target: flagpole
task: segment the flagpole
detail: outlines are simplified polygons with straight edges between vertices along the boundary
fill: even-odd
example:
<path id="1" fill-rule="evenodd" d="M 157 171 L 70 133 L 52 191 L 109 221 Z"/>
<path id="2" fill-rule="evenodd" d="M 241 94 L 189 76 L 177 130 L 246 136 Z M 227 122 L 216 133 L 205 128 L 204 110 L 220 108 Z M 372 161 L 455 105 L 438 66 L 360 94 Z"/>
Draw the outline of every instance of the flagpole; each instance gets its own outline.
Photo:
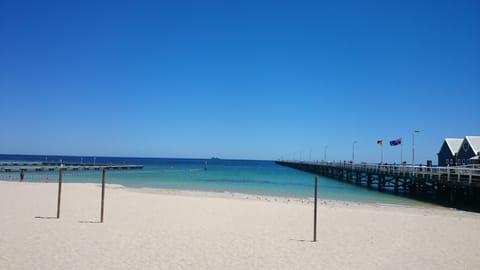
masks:
<path id="1" fill-rule="evenodd" d="M 383 165 L 383 142 L 382 140 L 381 149 L 381 162 Z"/>
<path id="2" fill-rule="evenodd" d="M 401 143 L 401 139 L 403 138 L 400 138 L 401 152 L 401 157 L 400 164 L 402 164 L 403 160 L 403 144 Z"/>
<path id="3" fill-rule="evenodd" d="M 381 149 L 381 158 L 380 163 L 383 163 L 383 139 L 381 140 L 377 140 L 377 145 L 380 145 Z"/>
<path id="4" fill-rule="evenodd" d="M 412 165 L 415 165 L 415 133 L 421 132 L 418 130 L 414 130 L 414 132 L 412 134 Z"/>

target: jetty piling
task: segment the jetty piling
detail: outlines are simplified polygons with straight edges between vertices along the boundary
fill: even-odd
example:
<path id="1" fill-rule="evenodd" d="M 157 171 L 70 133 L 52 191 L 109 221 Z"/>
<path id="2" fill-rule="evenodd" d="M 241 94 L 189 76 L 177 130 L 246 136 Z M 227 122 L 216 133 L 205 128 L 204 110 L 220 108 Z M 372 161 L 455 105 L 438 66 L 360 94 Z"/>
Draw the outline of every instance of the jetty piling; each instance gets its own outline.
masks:
<path id="1" fill-rule="evenodd" d="M 62 184 L 63 172 L 63 168 L 59 168 L 59 175 L 58 188 L 57 205 L 57 219 L 61 218 L 60 217 L 60 213 L 61 197 Z"/>
<path id="2" fill-rule="evenodd" d="M 104 168 L 102 172 L 102 183 L 101 200 L 101 211 L 100 222 L 103 223 L 104 215 L 104 203 L 105 191 L 106 173 L 106 169 Z"/>
<path id="3" fill-rule="evenodd" d="M 313 242 L 316 242 L 317 238 L 317 200 L 318 182 L 318 176 L 315 176 L 315 180 L 314 197 L 314 229 L 313 238 Z"/>

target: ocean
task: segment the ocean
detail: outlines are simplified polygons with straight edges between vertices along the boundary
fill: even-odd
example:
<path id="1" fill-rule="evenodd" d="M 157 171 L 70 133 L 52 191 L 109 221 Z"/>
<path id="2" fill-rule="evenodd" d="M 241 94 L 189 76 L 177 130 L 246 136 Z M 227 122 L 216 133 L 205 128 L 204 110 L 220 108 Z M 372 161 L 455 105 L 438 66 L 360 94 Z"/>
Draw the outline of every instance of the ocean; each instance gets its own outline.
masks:
<path id="1" fill-rule="evenodd" d="M 144 165 L 144 169 L 136 170 L 108 170 L 107 175 L 107 183 L 137 188 L 157 188 L 220 192 L 244 193 L 249 194 L 303 198 L 312 198 L 314 193 L 314 175 L 278 165 L 273 161 L 239 160 L 207 159 L 148 158 L 53 156 L 27 155 L 0 155 L 0 162 L 7 162 L 20 161 L 24 162 L 47 161 L 62 161 L 67 163 L 110 164 L 127 164 Z M 415 200 L 367 189 L 325 177 L 320 176 L 318 184 L 318 195 L 320 199 L 389 204 L 412 205 L 425 204 Z M 92 171 L 64 171 L 63 182 L 92 183 L 101 183 L 101 171 Z M 26 171 L 24 181 L 37 182 L 58 182 L 58 171 L 46 172 Z M 0 180 L 15 181 L 19 180 L 18 172 L 9 172 L 1 171 Z M 207 165 L 205 171 L 205 161 Z"/>

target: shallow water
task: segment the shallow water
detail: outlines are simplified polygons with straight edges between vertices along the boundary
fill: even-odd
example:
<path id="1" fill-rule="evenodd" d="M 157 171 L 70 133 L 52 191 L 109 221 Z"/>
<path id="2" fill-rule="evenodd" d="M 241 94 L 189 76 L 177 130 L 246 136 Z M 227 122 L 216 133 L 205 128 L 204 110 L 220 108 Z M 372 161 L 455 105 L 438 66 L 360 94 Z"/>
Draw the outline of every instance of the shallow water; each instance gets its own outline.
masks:
<path id="1" fill-rule="evenodd" d="M 61 160 L 65 162 L 106 164 L 141 164 L 145 167 L 140 170 L 108 170 L 107 175 L 107 182 L 111 184 L 118 184 L 129 187 L 163 188 L 223 192 L 229 192 L 264 195 L 296 197 L 313 197 L 315 175 L 280 166 L 271 161 L 203 159 L 136 158 L 102 157 L 86 157 L 64 156 L 46 156 L 0 155 L 0 161 L 57 161 Z M 318 196 L 322 199 L 391 204 L 413 205 L 424 204 L 418 201 L 372 190 L 320 176 L 318 190 Z M 64 182 L 88 182 L 99 183 L 101 179 L 101 171 L 64 171 Z M 25 175 L 25 181 L 46 182 L 58 182 L 58 171 L 50 172 L 39 172 L 27 171 Z M 9 173 L 1 172 L 0 178 L 5 180 L 18 181 L 18 173 Z M 207 165 L 205 170 L 205 161 Z"/>

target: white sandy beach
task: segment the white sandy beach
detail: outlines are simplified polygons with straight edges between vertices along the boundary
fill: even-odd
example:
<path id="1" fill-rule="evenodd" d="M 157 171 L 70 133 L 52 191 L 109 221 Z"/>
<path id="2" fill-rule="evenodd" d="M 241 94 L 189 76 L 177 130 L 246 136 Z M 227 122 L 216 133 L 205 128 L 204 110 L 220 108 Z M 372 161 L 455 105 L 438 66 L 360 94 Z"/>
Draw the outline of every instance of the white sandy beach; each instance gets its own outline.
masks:
<path id="1" fill-rule="evenodd" d="M 312 243 L 313 203 L 307 201 L 240 195 L 154 190 L 136 190 L 115 186 L 107 186 L 105 203 L 105 223 L 99 223 L 101 187 L 95 184 L 63 184 L 61 218 L 56 220 L 57 183 L 17 183 L 0 181 L 0 269 L 235 269 L 480 269 L 480 214 L 435 207 L 411 207 L 320 201 L 318 212 L 318 242 Z"/>

